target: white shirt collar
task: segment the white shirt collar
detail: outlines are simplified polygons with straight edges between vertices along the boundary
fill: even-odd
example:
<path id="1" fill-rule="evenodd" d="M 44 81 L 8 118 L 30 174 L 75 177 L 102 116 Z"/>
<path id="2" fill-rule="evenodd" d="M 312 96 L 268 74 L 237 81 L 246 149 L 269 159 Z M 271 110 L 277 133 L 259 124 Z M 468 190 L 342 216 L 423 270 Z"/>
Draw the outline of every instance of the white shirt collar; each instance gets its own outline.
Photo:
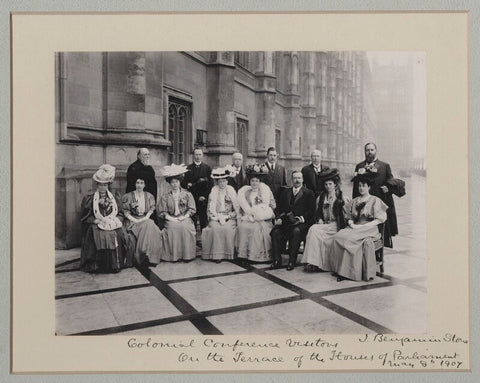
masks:
<path id="1" fill-rule="evenodd" d="M 198 163 L 194 161 L 194 164 L 198 166 L 201 165 L 202 162 L 198 162 Z"/>

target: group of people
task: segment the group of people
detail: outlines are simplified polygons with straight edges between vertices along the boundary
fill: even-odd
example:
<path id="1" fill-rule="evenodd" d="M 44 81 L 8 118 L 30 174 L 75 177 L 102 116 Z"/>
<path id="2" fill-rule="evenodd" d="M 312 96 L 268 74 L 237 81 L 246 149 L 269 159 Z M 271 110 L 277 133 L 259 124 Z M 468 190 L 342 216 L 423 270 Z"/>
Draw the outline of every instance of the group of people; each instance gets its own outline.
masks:
<path id="1" fill-rule="evenodd" d="M 291 173 L 292 186 L 288 188 L 285 168 L 277 163 L 276 148 L 268 148 L 266 162 L 244 166 L 242 153 L 233 153 L 231 165 L 212 169 L 203 162 L 203 152 L 200 147 L 193 151 L 193 163 L 187 166 L 172 164 L 164 167 L 162 174 L 171 186 L 170 190 L 157 198 L 157 185 L 148 150 L 143 148 L 138 151 L 138 160 L 128 167 L 126 195 L 113 195 L 108 186 L 115 178 L 115 168 L 103 164 L 93 177 L 98 189 L 82 201 L 83 236 L 81 254 L 81 268 L 88 272 L 116 272 L 135 263 L 155 265 L 162 261 L 190 261 L 196 257 L 196 221 L 201 231 L 202 259 L 218 262 L 237 259 L 244 264 L 251 262 L 269 262 L 272 269 L 282 268 L 282 253 L 287 251 L 289 256 L 287 271 L 295 268 L 301 244 L 304 240 L 303 260 L 306 272 L 331 271 L 340 280 L 369 280 L 376 274 L 376 264 L 373 241 L 380 238 L 379 224 L 385 225 L 383 239 L 386 246 L 392 246 L 391 237 L 398 233 L 392 193 L 398 194 L 399 185 L 393 177 L 389 165 L 376 159 L 376 144 L 368 143 L 365 147 L 365 160 L 355 167 L 353 201 L 342 194 L 339 170 L 322 166 L 321 152 L 316 150 L 311 153 L 311 164 Z"/>

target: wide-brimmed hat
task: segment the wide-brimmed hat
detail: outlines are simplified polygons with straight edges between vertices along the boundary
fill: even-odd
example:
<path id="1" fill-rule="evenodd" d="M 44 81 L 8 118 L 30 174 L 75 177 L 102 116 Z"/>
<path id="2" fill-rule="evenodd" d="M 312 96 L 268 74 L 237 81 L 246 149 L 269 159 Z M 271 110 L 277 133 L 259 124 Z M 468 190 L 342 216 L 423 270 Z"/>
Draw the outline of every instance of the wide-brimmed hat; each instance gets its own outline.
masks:
<path id="1" fill-rule="evenodd" d="M 331 168 L 327 169 L 323 169 L 319 172 L 318 176 L 319 175 L 321 182 L 325 182 L 329 180 L 334 180 L 336 177 L 339 181 L 340 177 L 339 172 L 337 168 Z"/>
<path id="2" fill-rule="evenodd" d="M 225 167 L 220 167 L 212 170 L 211 177 L 211 178 L 216 180 L 220 179 L 224 179 L 228 178 L 231 174 L 230 175 L 230 170 Z"/>
<path id="3" fill-rule="evenodd" d="M 115 167 L 112 166 L 108 164 L 104 164 L 100 166 L 100 168 L 94 173 L 93 178 L 96 182 L 104 184 L 107 183 L 112 183 L 115 177 Z"/>
<path id="4" fill-rule="evenodd" d="M 162 174 L 167 180 L 170 179 L 177 177 L 181 178 L 182 175 L 188 171 L 187 167 L 183 164 L 178 165 L 174 164 L 170 164 L 172 165 L 165 165 L 162 171 Z"/>
<path id="5" fill-rule="evenodd" d="M 250 179 L 254 177 L 263 178 L 269 175 L 269 170 L 266 164 L 260 164 L 256 163 L 246 166 L 245 171 L 248 178 Z"/>

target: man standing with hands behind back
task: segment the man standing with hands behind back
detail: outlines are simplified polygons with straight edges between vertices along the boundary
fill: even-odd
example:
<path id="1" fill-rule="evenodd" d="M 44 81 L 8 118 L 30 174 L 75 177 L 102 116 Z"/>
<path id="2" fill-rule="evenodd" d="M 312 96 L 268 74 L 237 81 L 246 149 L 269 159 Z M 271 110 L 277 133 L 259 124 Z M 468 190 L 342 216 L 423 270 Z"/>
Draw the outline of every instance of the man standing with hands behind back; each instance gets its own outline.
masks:
<path id="1" fill-rule="evenodd" d="M 267 160 L 265 163 L 269 171 L 269 175 L 265 178 L 264 183 L 268 185 L 272 191 L 276 202 L 278 202 L 279 195 L 282 187 L 287 185 L 286 180 L 286 172 L 285 168 L 277 163 L 277 152 L 274 147 L 270 147 L 267 151 Z"/>
<path id="2" fill-rule="evenodd" d="M 390 166 L 388 163 L 381 161 L 377 159 L 377 146 L 373 143 L 367 143 L 364 148 L 365 156 L 365 160 L 356 165 L 355 170 L 355 174 L 361 174 L 367 172 L 374 172 L 378 173 L 378 176 L 374 178 L 374 181 L 370 189 L 370 194 L 379 198 L 388 205 L 387 215 L 387 219 L 384 225 L 384 247 L 393 247 L 392 241 L 392 237 L 398 234 L 397 220 L 393 196 L 387 185 L 387 181 L 393 179 L 393 177 Z M 358 186 L 358 182 L 355 182 L 353 186 L 353 198 L 359 196 Z"/>
<path id="3" fill-rule="evenodd" d="M 193 152 L 194 161 L 187 166 L 188 171 L 185 176 L 181 186 L 191 192 L 194 198 L 201 229 L 207 226 L 208 222 L 207 215 L 207 209 L 208 197 L 213 186 L 213 183 L 211 177 L 211 167 L 202 162 L 203 158 L 203 150 L 200 148 L 195 148 Z"/>
<path id="4" fill-rule="evenodd" d="M 302 172 L 305 187 L 311 190 L 315 193 L 315 197 L 318 197 L 324 189 L 324 183 L 319 175 L 322 170 L 328 170 L 328 167 L 323 166 L 321 163 L 321 150 L 313 150 L 311 153 L 311 164 L 308 165 L 302 168 L 301 172 Z"/>

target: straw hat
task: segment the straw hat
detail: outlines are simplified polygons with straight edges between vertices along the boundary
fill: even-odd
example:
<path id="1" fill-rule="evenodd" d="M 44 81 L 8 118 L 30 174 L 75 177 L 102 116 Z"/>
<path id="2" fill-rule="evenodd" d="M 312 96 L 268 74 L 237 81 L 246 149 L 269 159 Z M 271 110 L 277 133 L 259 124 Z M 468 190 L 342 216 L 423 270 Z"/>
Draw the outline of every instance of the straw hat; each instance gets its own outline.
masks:
<path id="1" fill-rule="evenodd" d="M 173 165 L 165 165 L 162 171 L 162 174 L 166 179 L 168 183 L 170 179 L 176 178 L 182 178 L 184 173 L 188 171 L 187 167 L 183 164 L 177 165 L 175 164 L 171 164 Z"/>

